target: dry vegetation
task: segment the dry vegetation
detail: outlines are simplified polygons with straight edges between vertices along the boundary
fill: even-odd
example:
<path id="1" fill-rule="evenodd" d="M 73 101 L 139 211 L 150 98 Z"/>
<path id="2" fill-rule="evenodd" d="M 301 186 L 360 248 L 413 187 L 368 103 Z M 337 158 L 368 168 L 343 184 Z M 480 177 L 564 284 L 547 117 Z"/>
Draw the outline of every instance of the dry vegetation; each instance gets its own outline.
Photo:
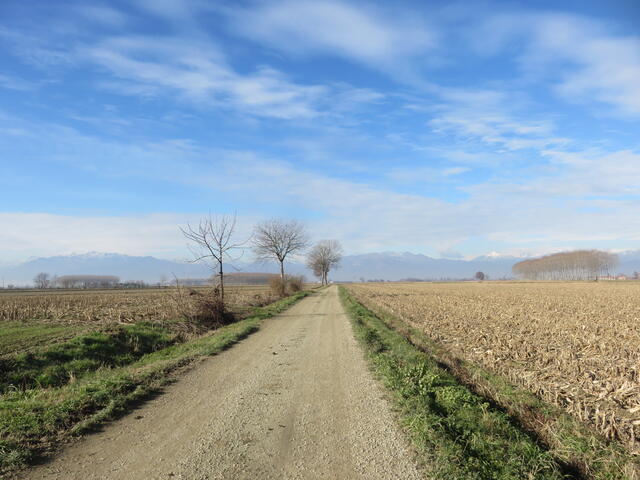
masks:
<path id="1" fill-rule="evenodd" d="M 34 320 L 83 324 L 90 323 L 132 323 L 142 321 L 161 322 L 178 318 L 181 314 L 181 303 L 176 301 L 177 291 L 173 288 L 159 289 L 121 290 L 77 290 L 73 291 L 57 290 L 21 292 L 16 293 L 8 292 L 0 292 L 0 321 L 27 321 Z M 228 288 L 230 308 L 235 312 L 242 313 L 247 307 L 264 305 L 276 299 L 267 286 L 237 286 Z M 205 290 L 200 287 L 193 290 L 201 292 Z"/>
<path id="2" fill-rule="evenodd" d="M 579 419 L 593 426 L 607 437 L 621 440 L 633 453 L 640 454 L 640 283 L 593 283 L 475 283 L 435 284 L 423 283 L 355 285 L 348 287 L 357 299 L 371 308 L 381 308 L 401 318 L 443 345 L 455 355 L 506 377 L 511 381 L 562 407 Z"/>

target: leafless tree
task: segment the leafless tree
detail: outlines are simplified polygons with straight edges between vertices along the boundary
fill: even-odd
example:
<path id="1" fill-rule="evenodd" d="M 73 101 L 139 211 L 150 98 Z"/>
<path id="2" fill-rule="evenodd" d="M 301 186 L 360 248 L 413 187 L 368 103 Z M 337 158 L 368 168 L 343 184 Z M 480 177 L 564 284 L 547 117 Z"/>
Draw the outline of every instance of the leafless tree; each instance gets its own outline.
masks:
<path id="1" fill-rule="evenodd" d="M 307 257 L 307 265 L 313 272 L 315 276 L 321 279 L 322 286 L 328 284 L 328 274 L 331 269 L 339 265 L 342 255 L 343 250 L 340 244 L 337 240 L 322 240 L 313 246 Z"/>
<path id="2" fill-rule="evenodd" d="M 254 227 L 253 248 L 257 258 L 264 261 L 275 260 L 279 261 L 281 279 L 284 285 L 285 280 L 284 263 L 288 256 L 303 252 L 309 246 L 309 239 L 303 224 L 295 220 L 287 221 L 275 219 L 262 222 Z"/>
<path id="3" fill-rule="evenodd" d="M 475 279 L 481 281 L 485 280 L 486 276 L 483 271 L 479 271 L 475 273 Z"/>
<path id="4" fill-rule="evenodd" d="M 194 257 L 192 263 L 201 262 L 205 263 L 218 275 L 218 286 L 217 290 L 222 309 L 224 306 L 224 262 L 231 259 L 231 252 L 242 248 L 246 242 L 239 242 L 235 240 L 236 216 L 222 215 L 217 217 L 209 215 L 202 218 L 197 226 L 192 226 L 188 223 L 186 228 L 181 228 L 183 235 L 192 243 L 188 246 Z"/>
<path id="5" fill-rule="evenodd" d="M 50 276 L 48 273 L 42 272 L 37 274 L 34 278 L 34 284 L 36 288 L 40 289 L 44 289 L 49 288 L 50 284 Z"/>

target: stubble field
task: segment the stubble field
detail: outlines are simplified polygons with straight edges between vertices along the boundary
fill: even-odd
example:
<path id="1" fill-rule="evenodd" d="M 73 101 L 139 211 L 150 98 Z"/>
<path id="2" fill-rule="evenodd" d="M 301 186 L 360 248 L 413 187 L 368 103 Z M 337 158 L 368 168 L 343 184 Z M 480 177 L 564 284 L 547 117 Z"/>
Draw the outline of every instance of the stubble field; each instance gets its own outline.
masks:
<path id="1" fill-rule="evenodd" d="M 389 312 L 422 331 L 456 356 L 507 378 L 512 382 L 559 406 L 611 439 L 619 439 L 632 453 L 640 454 L 640 283 L 505 283 L 380 283 L 350 285 L 349 289 L 358 300 L 371 308 Z"/>
<path id="2" fill-rule="evenodd" d="M 23 352 L 92 331 L 103 330 L 113 325 L 147 322 L 170 327 L 180 326 L 176 321 L 189 315 L 194 308 L 194 293 L 205 295 L 211 291 L 205 287 L 179 289 L 173 288 L 147 289 L 64 290 L 0 291 L 0 355 Z M 225 289 L 230 309 L 240 318 L 253 307 L 267 304 L 277 299 L 267 286 L 232 286 Z"/>

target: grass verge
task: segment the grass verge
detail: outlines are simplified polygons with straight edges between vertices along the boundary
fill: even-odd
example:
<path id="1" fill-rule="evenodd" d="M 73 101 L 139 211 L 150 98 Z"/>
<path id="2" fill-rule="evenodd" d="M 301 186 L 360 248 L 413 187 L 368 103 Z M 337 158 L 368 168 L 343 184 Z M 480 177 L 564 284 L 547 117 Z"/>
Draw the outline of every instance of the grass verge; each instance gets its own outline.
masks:
<path id="1" fill-rule="evenodd" d="M 366 310 L 388 329 L 401 338 L 415 350 L 420 352 L 474 394 L 487 400 L 511 418 L 512 422 L 535 438 L 564 474 L 574 478 L 584 478 L 596 480 L 640 480 L 640 462 L 617 443 L 608 441 L 559 408 L 541 400 L 532 393 L 511 384 L 503 378 L 453 356 L 444 348 L 429 338 L 422 332 L 409 326 L 404 321 L 380 309 L 374 311 Z M 350 301 L 360 305 L 345 292 L 344 294 Z"/>
<path id="2" fill-rule="evenodd" d="M 37 322 L 20 322 L 2 321 L 0 324 L 0 356 L 9 355 L 19 352 L 31 351 L 37 348 L 69 339 L 86 331 L 86 327 L 75 325 L 50 324 Z"/>
<path id="3" fill-rule="evenodd" d="M 517 427 L 509 416 L 463 385 L 432 358 L 416 348 L 401 335 L 390 328 L 372 312 L 353 299 L 344 288 L 340 287 L 341 299 L 352 321 L 354 332 L 364 347 L 376 372 L 393 394 L 393 398 L 401 413 L 402 420 L 423 460 L 427 470 L 432 478 L 479 479 L 555 479 L 566 478 L 566 471 L 536 441 Z"/>
<path id="4" fill-rule="evenodd" d="M 22 390 L 61 386 L 87 373 L 106 367 L 117 367 L 132 363 L 144 355 L 168 346 L 176 341 L 176 337 L 160 325 L 144 322 L 118 326 L 110 332 L 94 332 L 72 338 L 66 342 L 54 345 L 37 353 L 25 353 L 0 359 L 0 393 L 6 393 L 9 389 Z"/>
<path id="5" fill-rule="evenodd" d="M 171 376 L 198 358 L 217 354 L 259 329 L 261 321 L 283 311 L 311 292 L 303 291 L 264 307 L 254 309 L 250 317 L 219 329 L 192 341 L 173 345 L 143 355 L 128 365 L 119 367 L 105 366 L 89 372 L 76 380 L 55 388 L 34 388 L 6 391 L 0 398 L 0 475 L 28 464 L 41 455 L 51 451 L 60 440 L 68 435 L 82 433 L 126 411 L 140 401 L 171 381 Z"/>

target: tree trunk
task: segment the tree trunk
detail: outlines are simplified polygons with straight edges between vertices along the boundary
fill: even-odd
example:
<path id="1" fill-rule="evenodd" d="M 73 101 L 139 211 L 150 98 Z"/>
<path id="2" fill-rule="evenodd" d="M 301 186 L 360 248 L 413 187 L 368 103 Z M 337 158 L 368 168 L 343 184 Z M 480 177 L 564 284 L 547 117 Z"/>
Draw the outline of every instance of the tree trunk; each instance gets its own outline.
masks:
<path id="1" fill-rule="evenodd" d="M 285 285 L 285 278 L 284 267 L 284 263 L 281 259 L 280 264 L 280 270 L 281 278 L 283 286 Z"/>
<path id="2" fill-rule="evenodd" d="M 220 268 L 219 273 L 220 281 L 219 279 L 220 285 L 220 300 L 222 305 L 224 305 L 224 285 L 223 270 L 223 266 L 222 262 L 220 262 L 219 266 Z"/>

